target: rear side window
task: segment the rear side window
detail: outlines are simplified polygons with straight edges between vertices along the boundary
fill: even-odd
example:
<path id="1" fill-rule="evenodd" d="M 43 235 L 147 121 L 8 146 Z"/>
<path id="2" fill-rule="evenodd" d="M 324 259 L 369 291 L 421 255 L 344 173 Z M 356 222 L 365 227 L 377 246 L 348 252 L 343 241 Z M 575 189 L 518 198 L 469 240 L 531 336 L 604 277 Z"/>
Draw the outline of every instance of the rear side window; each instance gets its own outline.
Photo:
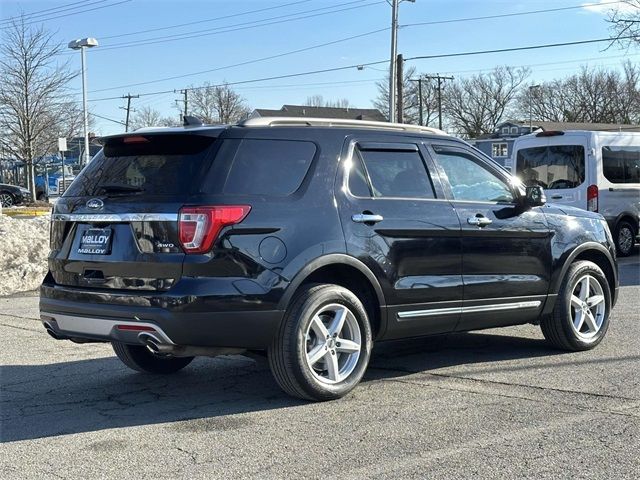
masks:
<path id="1" fill-rule="evenodd" d="M 165 196 L 190 193 L 193 188 L 193 179 L 199 177 L 208 159 L 208 155 L 215 138 L 191 135 L 151 135 L 145 136 L 122 137 L 108 140 L 103 149 L 79 175 L 65 193 L 65 197 L 82 196 L 95 196 L 109 194 L 127 194 Z"/>
<path id="2" fill-rule="evenodd" d="M 433 187 L 420 154 L 416 151 L 366 150 L 359 152 L 369 177 L 374 197 L 409 198 L 423 198 L 434 199 L 435 195 Z M 352 180 L 350 177 L 350 188 L 353 188 Z M 359 191 L 365 191 L 361 187 Z M 358 193 L 351 191 L 356 195 Z"/>
<path id="3" fill-rule="evenodd" d="M 563 145 L 559 146 L 550 146 L 527 148 L 518 151 L 516 173 L 526 186 L 541 186 L 547 189 L 566 189 L 578 187 L 585 181 L 585 151 L 583 146 L 577 145 Z"/>
<path id="4" fill-rule="evenodd" d="M 285 196 L 292 194 L 300 187 L 316 153 L 316 146 L 313 142 L 284 140 L 242 139 L 228 139 L 223 141 L 212 168 L 207 176 L 203 190 L 209 193 L 249 195 Z"/>
<path id="5" fill-rule="evenodd" d="M 602 150 L 603 173 L 606 179 L 613 183 L 640 183 L 640 147 L 636 146 L 623 147 L 613 146 L 604 146 Z"/>

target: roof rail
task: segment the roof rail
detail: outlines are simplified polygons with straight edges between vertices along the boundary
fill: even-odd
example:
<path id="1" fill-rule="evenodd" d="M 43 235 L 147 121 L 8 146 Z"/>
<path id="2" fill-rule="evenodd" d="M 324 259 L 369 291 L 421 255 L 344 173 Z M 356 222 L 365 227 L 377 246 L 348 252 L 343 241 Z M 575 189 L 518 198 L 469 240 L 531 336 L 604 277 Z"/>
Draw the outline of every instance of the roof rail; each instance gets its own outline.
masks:
<path id="1" fill-rule="evenodd" d="M 292 126 L 347 127 L 378 129 L 442 135 L 449 135 L 441 130 L 434 128 L 416 125 L 394 123 L 374 121 L 324 118 L 290 117 L 258 117 L 244 120 L 239 122 L 237 126 L 248 127 L 256 127 L 267 126 L 271 127 L 280 126 Z"/>

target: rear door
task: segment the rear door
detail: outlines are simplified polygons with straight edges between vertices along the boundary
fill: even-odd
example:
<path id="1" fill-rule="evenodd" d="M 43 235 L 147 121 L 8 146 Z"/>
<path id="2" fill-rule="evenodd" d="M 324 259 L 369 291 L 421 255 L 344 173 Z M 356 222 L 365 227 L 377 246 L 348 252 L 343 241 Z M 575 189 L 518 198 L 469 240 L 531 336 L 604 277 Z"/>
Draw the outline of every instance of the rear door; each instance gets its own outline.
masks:
<path id="1" fill-rule="evenodd" d="M 51 253 L 49 259 L 49 268 L 57 284 L 87 288 L 164 291 L 170 288 L 181 278 L 184 255 L 178 236 L 178 212 L 198 187 L 197 179 L 201 178 L 209 164 L 215 137 L 187 134 L 140 134 L 107 139 L 104 148 L 80 174 L 56 205 L 52 221 Z"/>
<path id="2" fill-rule="evenodd" d="M 445 190 L 459 216 L 462 232 L 462 253 L 464 300 L 459 330 L 469 330 L 531 321 L 537 318 L 544 304 L 548 290 L 551 264 L 550 234 L 545 217 L 540 208 L 524 208 L 517 200 L 517 193 L 509 177 L 505 172 L 479 157 L 469 148 L 457 144 L 441 142 L 433 144 L 430 150 L 439 167 Z"/>
<path id="3" fill-rule="evenodd" d="M 595 172 L 589 170 L 586 160 L 590 150 L 589 135 L 585 133 L 564 133 L 566 134 L 541 137 L 535 136 L 520 140 L 517 145 L 518 150 L 514 152 L 515 164 L 515 173 L 527 186 L 538 185 L 545 189 L 548 200 L 553 203 L 562 204 L 587 210 L 587 189 L 588 185 L 595 183 Z"/>
<path id="4" fill-rule="evenodd" d="M 424 154 L 422 143 L 419 139 L 399 137 L 385 137 L 385 143 L 363 135 L 347 142 L 339 175 L 336 193 L 348 253 L 364 262 L 376 275 L 382 286 L 388 307 L 387 331 L 383 338 L 395 338 L 452 331 L 458 321 L 462 298 L 460 224 L 451 204 L 445 199 L 438 178 L 429 174 L 430 161 Z"/>

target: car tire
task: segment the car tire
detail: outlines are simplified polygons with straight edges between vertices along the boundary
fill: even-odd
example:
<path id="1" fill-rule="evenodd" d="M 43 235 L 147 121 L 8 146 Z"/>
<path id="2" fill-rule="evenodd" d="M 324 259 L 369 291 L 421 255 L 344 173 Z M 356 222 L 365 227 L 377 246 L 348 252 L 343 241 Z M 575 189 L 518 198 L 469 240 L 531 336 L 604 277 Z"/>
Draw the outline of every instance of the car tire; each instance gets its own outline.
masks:
<path id="1" fill-rule="evenodd" d="M 543 334 L 547 341 L 557 348 L 569 351 L 580 351 L 592 349 L 602 341 L 608 329 L 611 306 L 611 294 L 607 280 L 601 269 L 595 264 L 589 261 L 577 261 L 570 266 L 566 274 L 559 292 L 552 314 L 542 319 L 541 326 Z"/>
<path id="2" fill-rule="evenodd" d="M 338 285 L 326 284 L 316 284 L 303 287 L 295 296 L 286 312 L 268 352 L 269 365 L 277 383 L 288 394 L 305 400 L 322 401 L 340 398 L 348 393 L 360 382 L 368 365 L 372 346 L 372 333 L 367 312 L 361 301 L 350 291 Z"/>
<path id="3" fill-rule="evenodd" d="M 128 367 L 136 371 L 145 373 L 162 374 L 168 374 L 177 372 L 191 363 L 194 357 L 173 357 L 166 355 L 152 353 L 146 346 L 132 345 L 114 341 L 112 344 L 113 349 L 120 360 Z"/>
<path id="4" fill-rule="evenodd" d="M 45 194 L 41 192 L 37 196 L 37 200 L 40 201 L 47 201 L 47 198 Z"/>
<path id="5" fill-rule="evenodd" d="M 0 192 L 0 203 L 4 209 L 5 208 L 12 207 L 15 203 L 15 199 L 13 195 L 11 193 L 7 192 Z"/>
<path id="6" fill-rule="evenodd" d="M 636 232 L 632 224 L 627 221 L 623 220 L 617 223 L 614 234 L 616 247 L 619 256 L 623 257 L 628 256 L 633 252 L 635 241 Z"/>

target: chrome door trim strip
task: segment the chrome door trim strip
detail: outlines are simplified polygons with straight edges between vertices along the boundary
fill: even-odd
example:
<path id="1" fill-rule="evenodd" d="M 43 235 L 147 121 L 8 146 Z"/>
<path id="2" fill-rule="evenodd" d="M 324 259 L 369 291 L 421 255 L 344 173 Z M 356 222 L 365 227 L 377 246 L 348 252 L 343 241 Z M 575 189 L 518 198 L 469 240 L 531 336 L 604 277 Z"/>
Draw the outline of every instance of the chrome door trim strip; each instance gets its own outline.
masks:
<path id="1" fill-rule="evenodd" d="M 398 312 L 397 315 L 398 319 L 402 320 L 414 318 L 441 315 L 487 312 L 492 311 L 502 311 L 522 309 L 538 308 L 542 302 L 538 301 L 526 301 L 506 303 L 486 305 L 482 305 L 461 307 L 455 307 L 421 310 Z"/>
<path id="2" fill-rule="evenodd" d="M 157 221 L 178 222 L 178 213 L 121 213 L 117 214 L 113 214 L 52 214 L 52 221 L 98 222 L 118 223 L 127 222 L 144 222 Z"/>

